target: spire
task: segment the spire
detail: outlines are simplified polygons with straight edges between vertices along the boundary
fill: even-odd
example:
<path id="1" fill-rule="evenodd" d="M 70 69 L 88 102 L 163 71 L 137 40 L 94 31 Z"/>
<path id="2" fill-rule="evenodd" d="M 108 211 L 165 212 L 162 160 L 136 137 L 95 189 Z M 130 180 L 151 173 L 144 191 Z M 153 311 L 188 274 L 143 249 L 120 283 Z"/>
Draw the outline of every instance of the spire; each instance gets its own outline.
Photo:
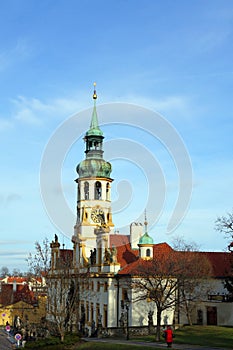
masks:
<path id="1" fill-rule="evenodd" d="M 97 95 L 96 90 L 96 83 L 94 83 L 94 90 L 93 95 L 94 105 L 93 109 L 91 122 L 90 127 L 91 128 L 87 131 L 86 136 L 94 135 L 97 136 L 103 136 L 103 132 L 100 129 L 98 124 L 98 120 L 96 106 Z"/>
<path id="2" fill-rule="evenodd" d="M 99 128 L 96 107 L 97 94 L 96 91 L 96 83 L 94 83 L 94 89 L 93 96 L 94 106 L 93 108 L 91 122 L 89 130 L 86 133 L 84 139 L 86 146 L 85 155 L 86 153 L 86 159 L 79 163 L 76 169 L 78 173 L 80 178 L 89 177 L 104 177 L 110 178 L 111 170 L 111 164 L 103 159 L 103 140 L 104 138 L 102 130 Z"/>
<path id="3" fill-rule="evenodd" d="M 148 225 L 146 213 L 146 208 L 145 210 L 145 223 L 144 221 L 145 229 L 145 233 L 147 233 L 147 225 Z"/>

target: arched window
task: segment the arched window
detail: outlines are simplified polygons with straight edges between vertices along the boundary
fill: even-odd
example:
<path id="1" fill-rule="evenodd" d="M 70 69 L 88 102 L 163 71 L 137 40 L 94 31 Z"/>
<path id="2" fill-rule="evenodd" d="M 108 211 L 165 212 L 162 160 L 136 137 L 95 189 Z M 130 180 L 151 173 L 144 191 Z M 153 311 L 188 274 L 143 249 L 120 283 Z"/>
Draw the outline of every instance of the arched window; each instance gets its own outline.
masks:
<path id="1" fill-rule="evenodd" d="M 84 184 L 84 199 L 87 200 L 89 199 L 89 183 L 86 181 Z"/>
<path id="2" fill-rule="evenodd" d="M 146 257 L 150 257 L 151 255 L 151 251 L 152 250 L 148 249 L 146 251 Z"/>
<path id="3" fill-rule="evenodd" d="M 111 184 L 107 183 L 106 188 L 106 200 L 110 200 L 110 185 Z"/>
<path id="4" fill-rule="evenodd" d="M 101 182 L 97 181 L 95 184 L 95 199 L 100 200 L 102 199 L 102 195 Z"/>

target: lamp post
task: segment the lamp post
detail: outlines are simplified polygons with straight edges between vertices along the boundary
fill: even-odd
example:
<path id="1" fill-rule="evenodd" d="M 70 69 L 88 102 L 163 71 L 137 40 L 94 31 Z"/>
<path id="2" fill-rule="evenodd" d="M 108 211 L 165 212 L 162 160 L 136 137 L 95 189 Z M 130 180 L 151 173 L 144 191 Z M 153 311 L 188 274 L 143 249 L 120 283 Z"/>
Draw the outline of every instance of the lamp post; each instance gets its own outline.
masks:
<path id="1" fill-rule="evenodd" d="M 129 340 L 129 310 L 130 302 L 128 298 L 126 299 L 125 300 L 126 316 L 126 332 L 127 332 L 126 336 L 126 340 Z"/>

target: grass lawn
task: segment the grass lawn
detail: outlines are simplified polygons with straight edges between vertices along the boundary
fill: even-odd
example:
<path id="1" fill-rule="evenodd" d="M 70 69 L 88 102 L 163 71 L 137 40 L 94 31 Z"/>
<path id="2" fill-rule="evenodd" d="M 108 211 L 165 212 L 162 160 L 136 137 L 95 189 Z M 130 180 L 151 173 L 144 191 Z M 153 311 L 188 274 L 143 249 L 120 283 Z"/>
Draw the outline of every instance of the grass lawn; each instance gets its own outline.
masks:
<path id="1" fill-rule="evenodd" d="M 233 327 L 204 326 L 186 326 L 181 328 L 174 333 L 176 333 L 175 342 L 180 343 L 203 345 L 218 347 L 233 348 Z"/>
<path id="2" fill-rule="evenodd" d="M 73 345 L 66 345 L 62 344 L 58 345 L 53 345 L 41 347 L 37 348 L 38 347 L 34 347 L 33 350 L 132 350 L 136 348 L 142 348 L 139 346 L 124 344 L 114 344 L 108 343 L 88 342 L 84 342 L 84 343 Z M 152 345 L 151 347 L 146 347 L 147 350 L 157 350 L 156 346 Z"/>
<path id="3" fill-rule="evenodd" d="M 136 346 L 132 344 L 126 345 L 128 344 L 116 344 L 104 343 L 100 343 L 92 342 L 94 343 L 90 343 L 80 344 L 82 345 L 78 347 L 73 349 L 74 350 L 134 350 L 138 348 L 141 348 L 141 346 Z M 144 349 L 149 350 L 155 350 L 157 349 L 153 344 L 151 347 L 147 347 Z"/>
<path id="4" fill-rule="evenodd" d="M 175 348 L 175 344 L 189 344 L 198 345 L 227 348 L 233 349 L 233 327 L 206 326 L 185 326 L 175 330 L 174 346 Z M 148 337 L 133 338 L 136 340 L 143 340 L 147 341 L 149 340 L 155 342 L 155 336 L 146 336 Z M 162 338 L 161 339 L 163 342 Z"/>
<path id="5" fill-rule="evenodd" d="M 201 326 L 186 326 L 180 328 L 175 331 L 175 337 L 173 346 L 174 350 L 176 344 L 184 344 L 201 345 L 216 348 L 216 347 L 233 349 L 233 327 Z M 57 343 L 55 344 L 50 341 L 50 345 L 48 344 L 39 344 L 44 346 L 37 347 L 37 342 L 33 343 L 26 344 L 26 348 L 30 348 L 34 350 L 95 350 L 130 350 L 140 348 L 144 346 L 138 346 L 127 344 L 119 344 L 107 343 L 108 339 L 105 339 L 106 342 L 102 343 L 98 342 L 86 342 L 78 343 L 76 339 L 67 335 L 67 344 L 59 344 L 59 340 L 56 339 Z M 155 336 L 146 336 L 144 337 L 130 337 L 130 340 L 135 341 L 145 341 L 148 345 L 151 341 L 151 347 L 144 347 L 145 350 L 157 349 L 155 340 Z M 163 338 L 161 338 L 161 342 L 165 342 Z M 49 339 L 46 341 L 49 342 Z"/>

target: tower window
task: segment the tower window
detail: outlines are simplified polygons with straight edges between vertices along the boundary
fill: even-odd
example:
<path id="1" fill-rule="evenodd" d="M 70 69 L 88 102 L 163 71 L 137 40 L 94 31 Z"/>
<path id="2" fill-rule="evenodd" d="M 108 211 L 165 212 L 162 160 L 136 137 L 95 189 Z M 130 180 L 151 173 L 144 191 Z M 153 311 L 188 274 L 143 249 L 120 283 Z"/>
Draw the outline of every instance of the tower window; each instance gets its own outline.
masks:
<path id="1" fill-rule="evenodd" d="M 94 143 L 95 150 L 98 150 L 99 148 L 99 144 L 96 140 Z"/>
<path id="2" fill-rule="evenodd" d="M 86 181 L 84 184 L 84 199 L 87 200 L 89 199 L 89 183 Z"/>
<path id="3" fill-rule="evenodd" d="M 150 249 L 147 249 L 146 252 L 146 256 L 149 257 L 151 256 L 151 252 Z"/>
<path id="4" fill-rule="evenodd" d="M 102 191 L 101 184 L 98 180 L 95 184 L 95 199 L 99 200 L 102 199 Z"/>
<path id="5" fill-rule="evenodd" d="M 110 185 L 111 184 L 107 183 L 106 188 L 106 200 L 110 200 Z"/>

